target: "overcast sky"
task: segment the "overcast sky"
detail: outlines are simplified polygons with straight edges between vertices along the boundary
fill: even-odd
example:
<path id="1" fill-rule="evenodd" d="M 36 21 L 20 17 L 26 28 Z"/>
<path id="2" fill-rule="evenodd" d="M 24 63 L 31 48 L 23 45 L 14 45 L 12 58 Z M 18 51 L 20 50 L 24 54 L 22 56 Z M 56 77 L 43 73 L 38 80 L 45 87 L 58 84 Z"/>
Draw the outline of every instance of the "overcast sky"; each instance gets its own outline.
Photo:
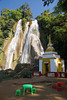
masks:
<path id="1" fill-rule="evenodd" d="M 37 17 L 39 14 L 40 16 L 42 12 L 43 13 L 45 10 L 50 9 L 50 13 L 51 12 L 53 11 L 53 7 L 57 4 L 58 0 L 55 0 L 54 3 L 53 3 L 48 6 L 44 7 L 43 5 L 43 1 L 41 0 L 0 0 L 0 13 L 1 15 L 1 11 L 3 8 L 14 9 L 18 8 L 22 5 L 25 4 L 26 1 L 28 3 L 30 8 L 31 8 L 31 10 L 33 13 L 33 18 L 34 20 L 36 16 Z"/>

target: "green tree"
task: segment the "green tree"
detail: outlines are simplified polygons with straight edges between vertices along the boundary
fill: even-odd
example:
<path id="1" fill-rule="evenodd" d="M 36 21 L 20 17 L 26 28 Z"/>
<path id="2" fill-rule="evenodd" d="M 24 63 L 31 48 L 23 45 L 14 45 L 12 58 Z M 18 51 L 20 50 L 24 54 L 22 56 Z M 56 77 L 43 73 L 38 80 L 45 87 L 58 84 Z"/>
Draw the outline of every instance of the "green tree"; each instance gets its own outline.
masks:
<path id="1" fill-rule="evenodd" d="M 0 23 L 0 46 L 2 46 L 4 41 L 7 37 L 9 37 L 10 34 L 14 34 L 15 30 L 14 31 L 12 30 L 13 26 L 19 19 L 23 19 L 23 32 L 25 29 L 25 24 L 26 22 L 31 20 L 33 17 L 31 10 L 28 4 L 29 3 L 25 3 L 25 4 L 21 6 L 21 7 L 14 10 L 9 10 L 11 9 L 4 8 L 1 10 Z M 2 37 L 3 35 L 3 39 Z"/>
<path id="2" fill-rule="evenodd" d="M 5 25 L 5 20 L 4 16 L 0 16 L 0 29 L 3 30 L 6 24 Z"/>
<path id="3" fill-rule="evenodd" d="M 25 4 L 24 4 L 19 8 L 24 11 L 28 9 L 29 7 L 29 5 L 26 1 Z"/>
<path id="4" fill-rule="evenodd" d="M 6 8 L 3 8 L 1 11 L 1 16 L 4 16 L 5 20 L 11 19 L 12 18 L 16 21 L 18 21 L 21 17 L 22 19 L 22 11 L 19 9 L 15 10 L 11 10 Z"/>
<path id="5" fill-rule="evenodd" d="M 24 2 L 26 3 L 19 8 L 19 9 L 23 11 L 23 18 L 26 18 L 28 22 L 29 21 L 30 21 L 31 18 L 33 18 L 33 16 L 30 8 L 27 2 Z"/>
<path id="6" fill-rule="evenodd" d="M 4 41 L 4 38 L 2 30 L 0 30 L 0 47 L 3 43 Z"/>
<path id="7" fill-rule="evenodd" d="M 57 7 L 55 7 L 56 11 L 58 8 L 60 12 L 61 10 L 66 13 L 67 11 L 67 0 L 58 0 L 58 1 Z M 44 2 L 44 6 L 49 5 L 49 4 L 54 2 L 56 0 L 41 0 Z"/>
<path id="8" fill-rule="evenodd" d="M 1 10 L 1 16 L 4 16 L 7 20 L 10 16 L 10 9 L 4 8 Z"/>
<path id="9" fill-rule="evenodd" d="M 16 21 L 17 21 L 22 18 L 22 11 L 18 9 L 16 10 L 11 10 L 11 18 L 12 18 Z"/>
<path id="10" fill-rule="evenodd" d="M 66 51 L 67 47 L 66 43 L 67 45 L 67 14 L 62 15 L 62 14 L 57 15 L 53 16 L 52 13 L 47 13 L 45 10 L 44 13 L 42 13 L 39 17 L 38 15 L 36 19 L 38 20 L 40 32 L 41 33 L 40 37 L 45 51 L 46 49 L 46 48 L 48 41 L 48 36 L 50 33 L 52 38 L 52 42 L 53 44 L 55 49 L 58 53 L 59 54 L 60 54 L 62 59 L 63 57 L 66 62 L 67 58 L 67 52 Z"/>
<path id="11" fill-rule="evenodd" d="M 40 32 L 41 33 L 40 37 L 41 41 L 43 44 L 42 44 L 44 48 L 45 51 L 48 41 L 48 39 L 47 39 L 49 34 L 53 33 L 52 32 L 52 14 L 49 13 L 49 10 L 45 10 L 43 14 L 42 12 L 41 15 L 36 17 L 37 21 L 38 20 Z"/>

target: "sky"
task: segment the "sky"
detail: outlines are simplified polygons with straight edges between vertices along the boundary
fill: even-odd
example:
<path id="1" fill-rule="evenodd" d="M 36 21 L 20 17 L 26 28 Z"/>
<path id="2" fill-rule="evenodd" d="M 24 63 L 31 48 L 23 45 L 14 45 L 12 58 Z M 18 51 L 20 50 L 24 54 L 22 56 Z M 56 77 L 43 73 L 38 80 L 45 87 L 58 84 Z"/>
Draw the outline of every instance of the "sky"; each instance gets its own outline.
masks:
<path id="1" fill-rule="evenodd" d="M 44 8 L 43 3 L 45 3 L 41 0 L 0 0 L 0 13 L 1 15 L 1 11 L 3 8 L 7 8 L 13 10 L 11 9 L 16 9 L 20 7 L 21 5 L 25 4 L 26 1 L 28 3 L 30 8 L 31 8 L 31 10 L 33 13 L 33 19 L 35 19 L 38 15 L 42 15 L 40 14 L 44 12 L 44 11 L 49 9 L 51 13 L 53 11 L 53 7 L 57 4 L 58 0 L 56 0 L 51 4 L 49 6 L 45 6 Z"/>

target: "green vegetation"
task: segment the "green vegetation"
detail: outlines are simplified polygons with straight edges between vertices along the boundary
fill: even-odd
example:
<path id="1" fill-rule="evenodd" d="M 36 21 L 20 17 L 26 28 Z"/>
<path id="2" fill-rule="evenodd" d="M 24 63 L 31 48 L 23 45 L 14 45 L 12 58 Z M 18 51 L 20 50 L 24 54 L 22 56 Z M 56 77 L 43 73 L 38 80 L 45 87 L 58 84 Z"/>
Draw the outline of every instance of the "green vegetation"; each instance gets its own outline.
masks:
<path id="1" fill-rule="evenodd" d="M 57 6 L 55 8 L 55 13 L 63 12 L 67 13 L 67 0 L 58 0 Z M 41 0 L 44 2 L 44 6 L 47 6 L 45 5 L 49 6 L 49 4 L 54 2 L 56 0 Z"/>
<path id="2" fill-rule="evenodd" d="M 61 15 L 63 14 L 56 15 L 54 16 L 51 12 L 50 14 L 48 9 L 46 12 L 45 10 L 43 14 L 42 12 L 40 16 L 37 16 L 36 20 L 37 19 L 38 20 L 40 32 L 41 33 L 40 36 L 42 44 L 44 48 L 45 51 L 48 41 L 48 36 L 50 33 L 52 38 L 52 42 L 53 44 L 55 49 L 58 53 L 59 54 L 61 55 L 61 59 L 62 57 L 65 61 L 66 63 L 67 61 L 67 14 Z"/>
<path id="3" fill-rule="evenodd" d="M 32 71 L 28 71 L 26 70 L 21 73 L 21 77 L 26 78 L 32 78 Z"/>
<path id="4" fill-rule="evenodd" d="M 23 31 L 24 33 L 26 26 L 26 24 L 25 24 L 27 21 L 27 19 L 23 18 L 22 23 L 23 28 L 22 26 Z"/>
<path id="5" fill-rule="evenodd" d="M 15 68 L 15 72 L 20 72 L 23 67 L 24 66 L 20 63 L 18 63 Z"/>
<path id="6" fill-rule="evenodd" d="M 17 10 L 12 10 L 5 8 L 4 7 L 1 11 L 0 22 L 0 46 L 1 48 L 3 44 L 5 39 L 8 37 L 9 37 L 10 34 L 14 34 L 15 30 L 12 30 L 13 26 L 19 19 L 23 19 L 23 32 L 25 28 L 25 23 L 26 21 L 30 21 L 33 17 L 32 13 L 29 6 L 27 2 L 19 8 L 15 9 Z"/>

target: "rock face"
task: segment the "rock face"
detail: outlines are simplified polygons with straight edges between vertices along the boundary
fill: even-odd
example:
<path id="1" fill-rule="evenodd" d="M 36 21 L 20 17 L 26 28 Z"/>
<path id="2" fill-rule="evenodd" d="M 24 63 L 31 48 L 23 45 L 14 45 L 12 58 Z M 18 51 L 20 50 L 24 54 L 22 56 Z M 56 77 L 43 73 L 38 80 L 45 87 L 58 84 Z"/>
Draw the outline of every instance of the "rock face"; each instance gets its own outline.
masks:
<path id="1" fill-rule="evenodd" d="M 5 53 L 6 57 L 6 60 L 5 69 L 15 69 L 15 67 L 18 62 L 23 63 L 31 63 L 35 60 L 34 59 L 39 57 L 43 55 L 44 53 L 44 51 L 39 38 L 40 38 L 40 36 L 37 20 L 33 21 L 32 20 L 31 26 L 29 22 L 26 23 L 26 28 L 23 34 L 22 25 L 22 20 L 20 19 L 17 24 L 15 33 L 13 38 L 9 41 L 8 42 L 10 43 L 6 43 L 9 45 L 7 46 L 6 44 L 5 48 L 6 47 Z"/>

